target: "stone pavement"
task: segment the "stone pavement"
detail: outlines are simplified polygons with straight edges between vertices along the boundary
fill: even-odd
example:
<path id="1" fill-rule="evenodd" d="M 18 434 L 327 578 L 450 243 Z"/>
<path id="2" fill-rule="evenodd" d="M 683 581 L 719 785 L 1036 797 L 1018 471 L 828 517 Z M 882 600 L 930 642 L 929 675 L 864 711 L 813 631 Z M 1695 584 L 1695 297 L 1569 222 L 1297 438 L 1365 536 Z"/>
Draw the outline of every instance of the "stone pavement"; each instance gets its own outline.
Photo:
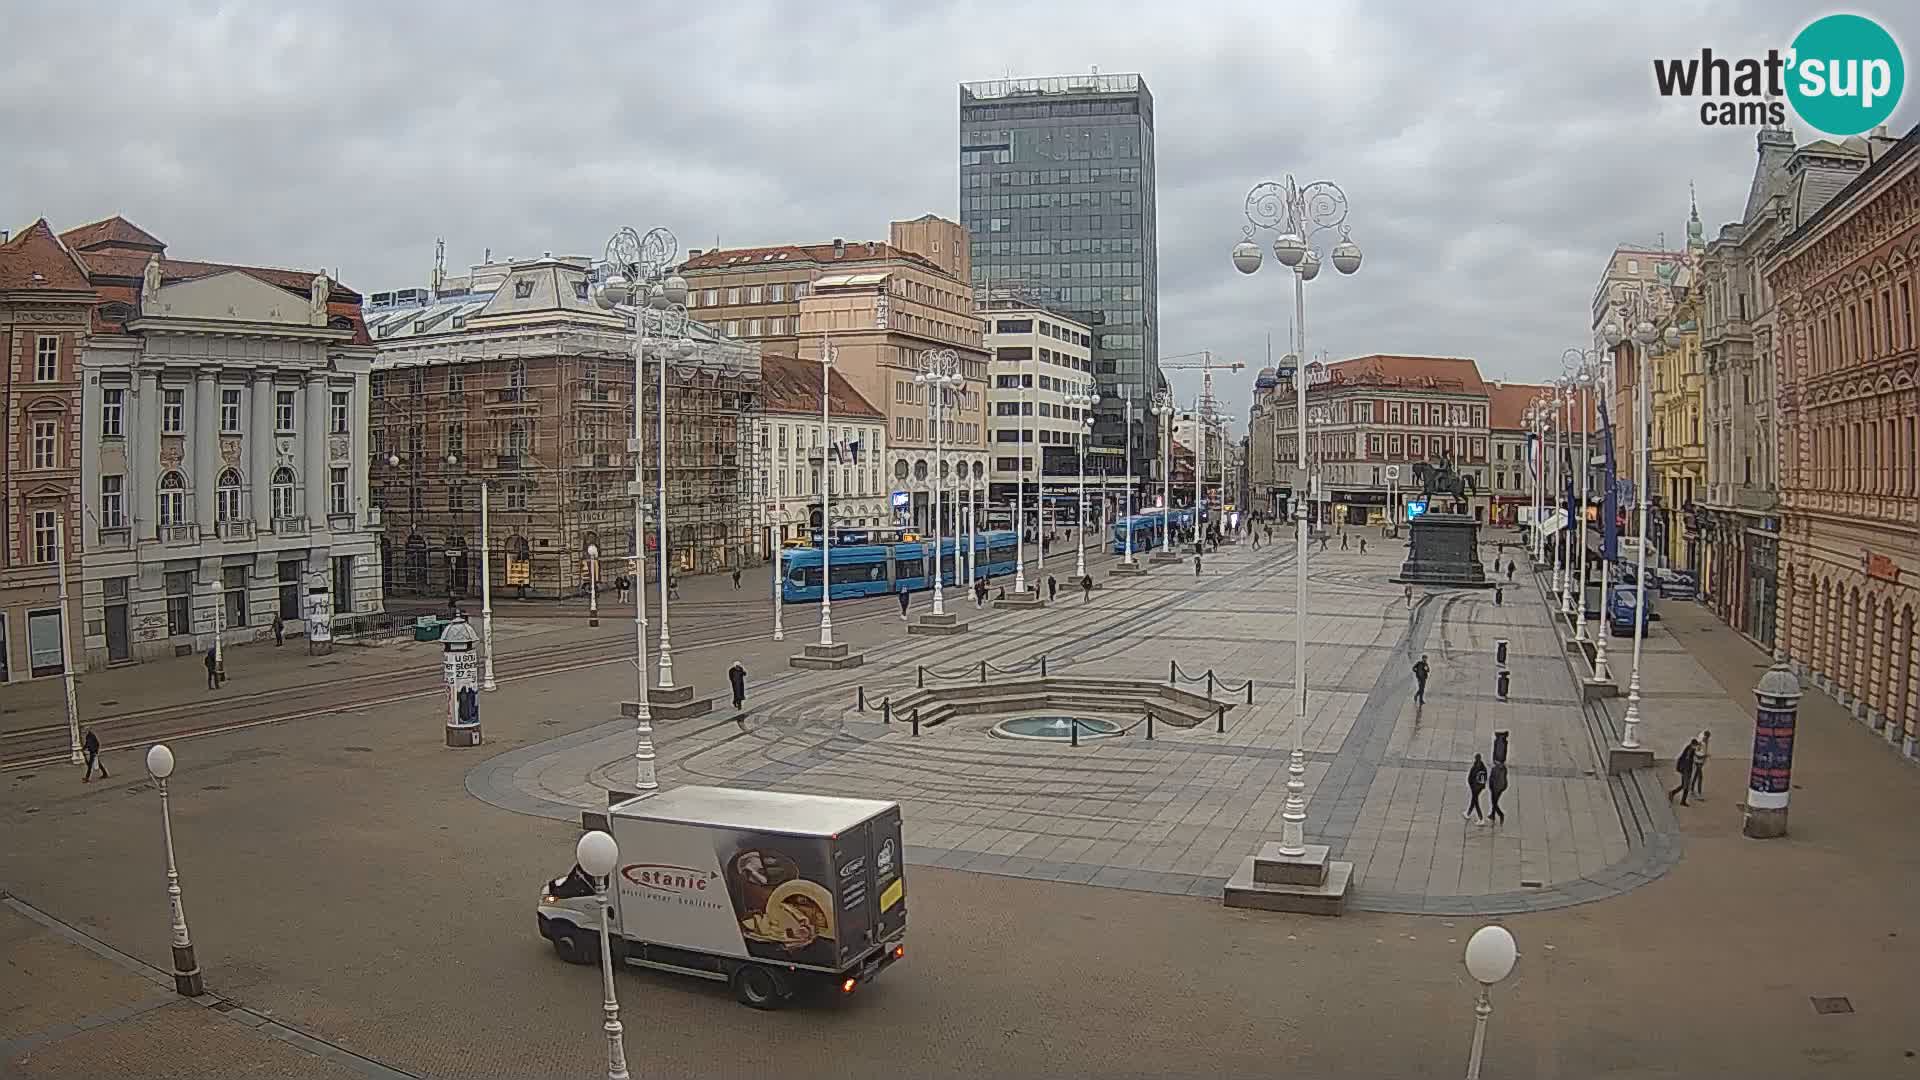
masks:
<path id="1" fill-rule="evenodd" d="M 0 952 L 8 961 L 0 970 L 0 1076 L 19 1077 L 134 1076 L 148 1078 L 268 1077 L 397 1080 L 410 1074 L 390 1069 L 213 994 L 190 1000 L 176 995 L 170 976 L 18 901 L 0 899 Z"/>
<path id="2" fill-rule="evenodd" d="M 1216 896 L 1241 858 L 1277 836 L 1295 703 L 1291 694 L 1294 612 L 1291 546 L 1236 546 L 1207 557 L 1198 582 L 1188 566 L 1161 568 L 1129 585 L 1112 578 L 1089 606 L 1065 596 L 1054 611 L 983 614 L 956 603 L 975 629 L 937 642 L 901 638 L 868 650 L 867 666 L 852 672 L 796 673 L 756 687 L 747 715 L 659 737 L 661 783 L 709 782 L 891 798 L 903 803 L 911 862 L 973 871 L 1198 896 Z M 1399 546 L 1381 543 L 1370 552 L 1311 551 L 1307 724 L 1308 836 L 1356 865 L 1353 908 L 1434 913 L 1540 910 L 1610 896 L 1657 876 L 1673 861 L 1623 822 L 1544 605 L 1520 600 L 1497 607 L 1487 591 L 1420 594 L 1411 613 L 1388 577 L 1398 568 Z M 1255 704 L 1232 709 L 1224 735 L 1209 726 L 1090 741 L 1077 748 L 989 739 L 985 730 L 1003 716 L 962 717 L 914 735 L 848 710 L 860 685 L 871 702 L 914 686 L 917 665 L 945 671 L 979 663 L 1010 666 L 1042 652 L 1052 674 L 1166 677 L 1170 658 L 1191 674 L 1213 669 L 1228 686 L 1254 679 Z M 508 809 L 566 820 L 631 782 L 631 727 L 612 723 L 513 751 L 478 766 L 467 780 L 474 795 Z M 1489 756 L 1495 730 L 1511 731 L 1507 823 L 1484 828 L 1463 821 L 1466 770 L 1476 750 Z M 1507 702 L 1494 692 L 1494 639 L 1509 639 L 1513 681 Z M 1424 652 L 1434 669 L 1425 707 L 1415 707 L 1410 664 Z M 1115 712 L 1105 717 L 1129 726 L 1139 717 Z"/>

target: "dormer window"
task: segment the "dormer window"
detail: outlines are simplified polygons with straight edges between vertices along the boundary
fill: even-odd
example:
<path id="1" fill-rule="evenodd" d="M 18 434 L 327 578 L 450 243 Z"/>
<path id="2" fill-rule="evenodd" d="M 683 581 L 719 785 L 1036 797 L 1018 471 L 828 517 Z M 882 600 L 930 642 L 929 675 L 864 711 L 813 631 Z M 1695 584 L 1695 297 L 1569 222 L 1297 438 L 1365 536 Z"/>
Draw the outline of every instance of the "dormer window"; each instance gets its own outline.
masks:
<path id="1" fill-rule="evenodd" d="M 533 278 L 522 278 L 515 281 L 514 287 L 516 299 L 526 299 L 532 296 L 535 284 Z"/>

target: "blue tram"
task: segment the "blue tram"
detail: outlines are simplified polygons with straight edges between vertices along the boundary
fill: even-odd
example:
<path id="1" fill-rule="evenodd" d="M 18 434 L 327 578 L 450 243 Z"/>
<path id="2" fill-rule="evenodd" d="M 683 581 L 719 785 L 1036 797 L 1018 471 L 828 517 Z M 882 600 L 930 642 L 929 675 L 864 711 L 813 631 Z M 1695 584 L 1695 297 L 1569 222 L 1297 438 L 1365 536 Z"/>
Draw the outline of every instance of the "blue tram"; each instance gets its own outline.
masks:
<path id="1" fill-rule="evenodd" d="M 930 587 L 933 542 L 929 540 L 884 544 L 865 544 L 832 548 L 828 562 L 832 581 L 832 599 L 839 600 L 923 590 Z M 793 548 L 782 551 L 782 597 L 785 602 L 818 602 L 821 598 L 821 548 Z M 974 557 L 977 576 L 988 578 L 1014 573 L 1017 537 L 1011 530 L 983 532 L 975 536 Z M 965 582 L 965 540 L 943 536 L 940 545 L 943 581 L 949 585 Z"/>
<path id="2" fill-rule="evenodd" d="M 1114 554 L 1124 554 L 1127 549 L 1127 534 L 1131 533 L 1131 550 L 1137 553 L 1152 550 L 1162 545 L 1165 539 L 1168 511 L 1156 508 L 1116 522 L 1110 530 L 1111 549 Z M 1192 527 L 1193 515 L 1190 510 L 1176 509 L 1171 512 L 1171 524 L 1175 533 Z"/>

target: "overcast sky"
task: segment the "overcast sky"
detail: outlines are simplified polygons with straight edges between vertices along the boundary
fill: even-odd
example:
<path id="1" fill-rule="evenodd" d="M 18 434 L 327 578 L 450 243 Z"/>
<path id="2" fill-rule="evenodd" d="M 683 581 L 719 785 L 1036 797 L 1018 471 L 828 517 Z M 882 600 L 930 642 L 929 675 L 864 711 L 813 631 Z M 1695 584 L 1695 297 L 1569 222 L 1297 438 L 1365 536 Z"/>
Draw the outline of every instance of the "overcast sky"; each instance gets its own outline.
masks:
<path id="1" fill-rule="evenodd" d="M 1292 301 L 1278 272 L 1242 277 L 1229 264 L 1248 187 L 1267 178 L 1332 179 L 1347 191 L 1365 268 L 1352 279 L 1326 273 L 1307 290 L 1309 349 L 1338 358 L 1381 351 L 1474 356 L 1487 376 L 1545 379 L 1587 334 L 1589 298 L 1616 242 L 1682 244 L 1691 179 L 1710 235 L 1740 211 L 1753 166 L 1753 130 L 1703 128 L 1693 105 L 1657 97 L 1650 59 L 1695 53 L 1758 55 L 1828 8 L 1804 3 L 1378 4 L 879 3 L 571 4 L 97 4 L 15 2 L 0 6 L 0 39 L 11 43 L 0 73 L 0 225 L 16 227 L 44 214 L 60 229 L 119 212 L 163 239 L 174 256 L 332 270 L 361 292 L 425 285 L 439 236 L 454 270 L 494 254 L 597 253 L 615 225 L 669 226 L 687 247 L 886 237 L 886 221 L 931 212 L 957 218 L 957 82 L 1099 71 L 1143 73 L 1157 100 L 1161 354 L 1211 349 L 1251 365 L 1220 388 L 1239 416 L 1269 333 L 1284 341 Z M 1888 2 L 1846 8 L 1877 18 L 1912 50 L 1920 20 Z M 1911 91 L 1893 119 L 1896 133 L 1920 119 Z"/>

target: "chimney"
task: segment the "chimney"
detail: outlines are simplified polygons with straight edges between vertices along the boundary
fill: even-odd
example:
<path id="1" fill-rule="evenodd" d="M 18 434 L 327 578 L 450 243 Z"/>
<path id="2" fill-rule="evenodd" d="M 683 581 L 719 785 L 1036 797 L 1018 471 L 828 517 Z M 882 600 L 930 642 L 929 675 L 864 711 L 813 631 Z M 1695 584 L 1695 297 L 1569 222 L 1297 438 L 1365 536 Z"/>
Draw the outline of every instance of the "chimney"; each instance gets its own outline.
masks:
<path id="1" fill-rule="evenodd" d="M 836 259 L 844 258 L 845 253 L 845 239 L 836 237 L 832 240 L 833 256 Z"/>
<path id="2" fill-rule="evenodd" d="M 689 249 L 687 255 L 689 260 L 699 256 L 702 254 L 702 249 Z"/>

